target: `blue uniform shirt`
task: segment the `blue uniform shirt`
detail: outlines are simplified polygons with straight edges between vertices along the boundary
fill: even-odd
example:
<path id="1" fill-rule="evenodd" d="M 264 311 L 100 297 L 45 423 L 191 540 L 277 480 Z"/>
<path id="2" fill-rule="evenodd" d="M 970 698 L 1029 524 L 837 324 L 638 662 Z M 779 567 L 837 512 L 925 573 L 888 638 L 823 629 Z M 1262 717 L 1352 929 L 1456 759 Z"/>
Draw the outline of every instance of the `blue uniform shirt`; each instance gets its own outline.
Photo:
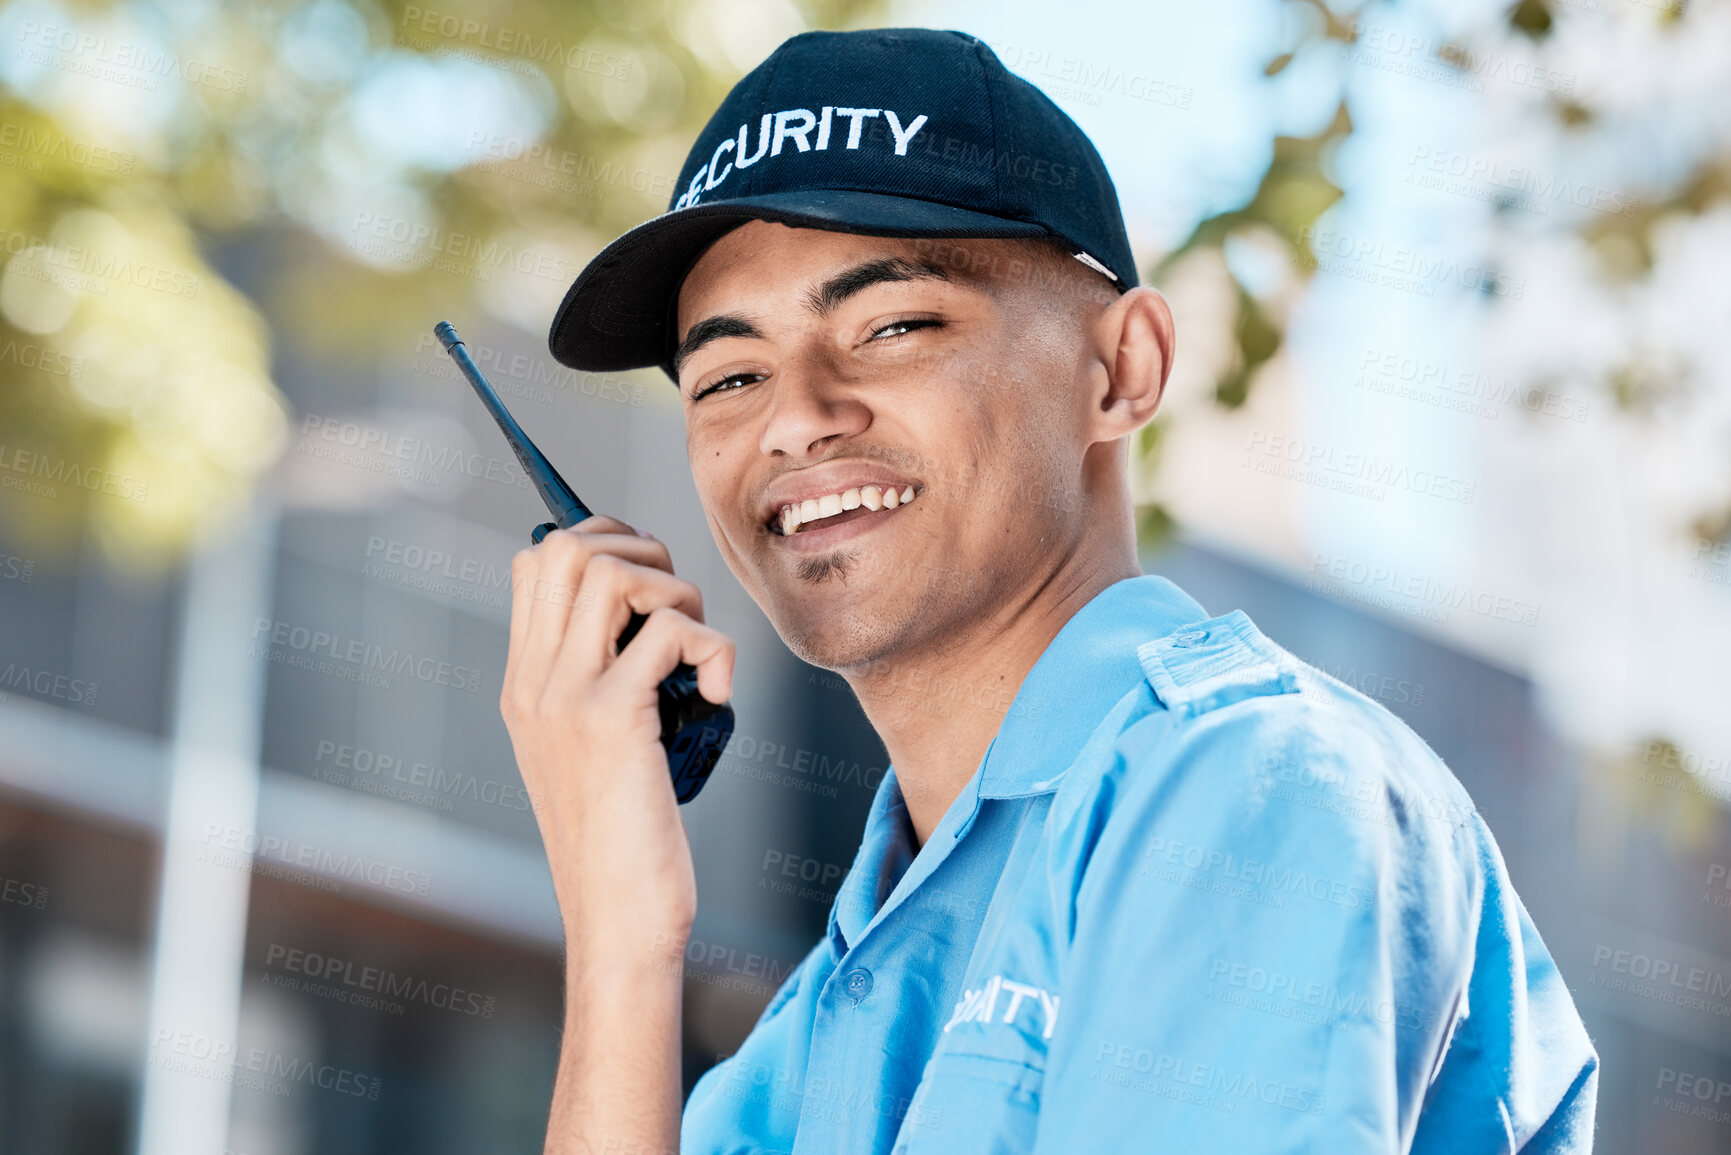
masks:
<path id="1" fill-rule="evenodd" d="M 1378 705 L 1276 647 L 1239 611 L 1214 619 L 1165 578 L 1142 575 L 1105 589 L 1063 627 L 1024 681 L 983 761 L 918 853 L 892 767 L 880 781 L 859 852 L 831 910 L 827 934 L 786 979 L 738 1052 L 702 1076 L 684 1108 L 681 1150 L 687 1154 L 789 1152 L 800 1155 L 1151 1152 L 1583 1152 L 1591 1149 L 1598 1059 L 1552 960 L 1512 887 L 1496 844 L 1458 781 L 1412 731 Z"/>

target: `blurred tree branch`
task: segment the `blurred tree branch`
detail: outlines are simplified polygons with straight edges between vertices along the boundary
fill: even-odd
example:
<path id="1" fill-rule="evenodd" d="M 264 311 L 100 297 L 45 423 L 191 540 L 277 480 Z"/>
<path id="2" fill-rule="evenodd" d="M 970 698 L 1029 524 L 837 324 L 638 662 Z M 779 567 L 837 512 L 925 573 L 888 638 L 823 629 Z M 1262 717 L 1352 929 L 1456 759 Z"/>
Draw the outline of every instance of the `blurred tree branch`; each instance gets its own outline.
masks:
<path id="1" fill-rule="evenodd" d="M 614 0 L 513 0 L 434 7 L 367 0 L 284 0 L 196 9 L 124 0 L 104 6 L 0 8 L 18 51 L 0 75 L 0 228 L 8 238 L 0 290 L 0 351 L 9 385 L 0 393 L 0 515 L 33 550 L 64 557 L 89 531 L 124 569 L 167 565 L 203 533 L 239 512 L 256 478 L 275 463 L 288 433 L 286 405 L 270 380 L 267 315 L 344 357 L 376 357 L 379 334 L 477 307 L 540 326 L 576 271 L 608 238 L 665 209 L 686 146 L 731 84 L 787 34 L 869 21 L 878 0 L 699 0 L 664 12 Z M 261 244 L 270 257 L 261 280 L 242 293 L 218 269 L 222 253 Z"/>
<path id="2" fill-rule="evenodd" d="M 1275 135 L 1269 161 L 1253 195 L 1243 204 L 1202 219 L 1182 242 L 1158 261 L 1148 279 L 1154 284 L 1198 252 L 1212 252 L 1223 260 L 1233 280 L 1234 309 L 1229 323 L 1237 355 L 1215 384 L 1214 399 L 1226 409 L 1237 409 L 1247 401 L 1258 373 L 1277 355 L 1284 342 L 1284 320 L 1244 283 L 1225 256 L 1234 239 L 1273 235 L 1283 244 L 1293 279 L 1309 279 L 1318 264 L 1308 241 L 1317 220 L 1345 194 L 1326 171 L 1326 160 L 1352 132 L 1352 119 L 1343 97 L 1329 122 L 1310 136 Z M 1294 42 L 1267 62 L 1262 73 L 1270 79 L 1282 73 L 1298 53 L 1315 44 L 1333 42 L 1347 48 L 1357 41 L 1357 26 L 1336 14 L 1323 0 L 1286 0 L 1307 15 Z M 1155 502 L 1139 511 L 1139 540 L 1146 545 L 1159 545 L 1176 527 L 1168 511 Z M 1149 469 L 1155 466 L 1162 422 L 1148 426 L 1137 442 L 1138 455 Z"/>

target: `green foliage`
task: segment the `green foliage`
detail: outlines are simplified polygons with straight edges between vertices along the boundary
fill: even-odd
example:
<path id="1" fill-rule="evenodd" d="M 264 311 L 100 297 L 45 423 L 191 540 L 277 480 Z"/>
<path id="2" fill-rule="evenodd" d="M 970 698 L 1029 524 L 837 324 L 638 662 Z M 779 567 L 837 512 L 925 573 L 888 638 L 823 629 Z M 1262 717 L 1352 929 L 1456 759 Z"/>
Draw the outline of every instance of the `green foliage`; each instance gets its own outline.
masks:
<path id="1" fill-rule="evenodd" d="M 1325 172 L 1324 157 L 1352 132 L 1352 123 L 1344 100 L 1329 123 L 1316 133 L 1306 137 L 1278 136 L 1274 139 L 1271 159 L 1254 195 L 1244 204 L 1205 219 L 1197 224 L 1189 236 L 1159 262 L 1152 275 L 1156 280 L 1191 253 L 1201 249 L 1221 249 L 1230 236 L 1266 228 L 1286 242 L 1294 264 L 1300 271 L 1313 269 L 1316 261 L 1307 240 L 1317 219 L 1344 194 Z"/>
<path id="2" fill-rule="evenodd" d="M 1621 754 L 1592 754 L 1586 759 L 1583 810 L 1604 812 L 1621 828 L 1654 830 L 1669 844 L 1684 852 L 1700 852 L 1720 837 L 1726 824 L 1724 786 L 1688 769 L 1699 762 L 1666 738 L 1654 737 Z"/>
<path id="3" fill-rule="evenodd" d="M 46 36 L 17 47 L 37 78 L 0 91 L 0 227 L 10 237 L 0 289 L 0 347 L 9 387 L 0 392 L 5 451 L 25 450 L 57 480 L 0 492 L 0 518 L 44 557 L 69 551 L 88 531 L 129 570 L 168 564 L 202 534 L 240 512 L 254 480 L 283 452 L 289 422 L 270 378 L 266 315 L 320 350 L 368 367 L 389 338 L 424 328 L 430 318 L 488 311 L 544 321 L 576 270 L 611 237 L 666 208 L 685 149 L 731 84 L 788 33 L 871 22 L 880 0 L 705 0 L 675 9 L 620 0 L 507 0 L 440 7 L 387 0 L 280 0 L 196 8 L 127 1 L 64 10 L 70 40 Z M 449 137 L 438 157 L 415 152 L 416 141 L 439 134 L 421 103 L 457 81 L 485 99 L 509 101 L 542 127 Z M 233 264 L 249 271 L 244 293 L 219 270 Z M 126 58 L 76 44 L 130 45 Z M 167 115 L 121 114 L 130 105 Z"/>
<path id="4" fill-rule="evenodd" d="M 1604 272 L 1615 280 L 1631 281 L 1644 278 L 1652 272 L 1654 256 L 1653 239 L 1658 227 L 1679 215 L 1702 215 L 1731 197 L 1731 155 L 1710 156 L 1684 178 L 1669 195 L 1637 204 L 1629 214 L 1602 214 L 1581 226 L 1580 235 L 1592 245 Z"/>
<path id="5" fill-rule="evenodd" d="M 1691 533 L 1696 540 L 1711 543 L 1715 545 L 1731 543 L 1731 501 L 1716 509 L 1705 513 L 1697 517 L 1690 527 Z"/>
<path id="6" fill-rule="evenodd" d="M 1234 334 L 1239 351 L 1238 364 L 1216 384 L 1216 400 L 1224 407 L 1234 409 L 1242 406 L 1248 397 L 1251 382 L 1259 369 L 1273 357 L 1282 344 L 1283 332 L 1254 297 L 1239 287 L 1237 294 L 1238 308 Z"/>
<path id="7" fill-rule="evenodd" d="M 1188 237 L 1156 266 L 1151 279 L 1156 281 L 1197 250 L 1223 251 L 1230 238 L 1271 233 L 1284 243 L 1291 268 L 1297 278 L 1307 278 L 1317 265 L 1309 240 L 1318 218 L 1344 194 L 1326 172 L 1325 158 L 1353 131 L 1350 115 L 1343 100 L 1328 124 L 1308 137 L 1276 136 L 1270 163 L 1254 194 L 1245 204 L 1202 220 Z M 1235 279 L 1235 310 L 1231 324 L 1238 355 L 1215 385 L 1215 398 L 1225 408 L 1238 408 L 1247 401 L 1257 373 L 1275 356 L 1283 341 L 1283 327 L 1265 304 Z"/>
<path id="8" fill-rule="evenodd" d="M 1156 550 L 1162 548 L 1173 539 L 1176 531 L 1176 522 L 1164 505 L 1156 502 L 1136 506 L 1136 527 L 1138 548 Z"/>
<path id="9" fill-rule="evenodd" d="M 1552 18 L 1547 4 L 1542 0 L 1520 0 L 1511 10 L 1508 17 L 1510 27 L 1534 39 L 1541 38 L 1548 34 L 1552 26 Z"/>

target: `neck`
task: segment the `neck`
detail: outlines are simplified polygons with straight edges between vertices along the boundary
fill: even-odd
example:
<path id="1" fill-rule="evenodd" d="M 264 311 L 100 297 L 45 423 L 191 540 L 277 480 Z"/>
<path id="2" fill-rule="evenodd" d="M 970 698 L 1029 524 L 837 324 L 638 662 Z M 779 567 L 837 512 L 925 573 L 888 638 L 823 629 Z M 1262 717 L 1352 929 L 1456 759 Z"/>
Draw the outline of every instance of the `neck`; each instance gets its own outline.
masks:
<path id="1" fill-rule="evenodd" d="M 847 671 L 847 676 L 867 716 L 887 748 L 919 847 L 925 842 L 978 767 L 1029 671 L 1070 618 L 1102 591 L 1121 580 L 1141 575 L 1132 531 L 1123 535 L 1114 517 L 1109 540 L 1077 542 L 1054 567 L 1037 572 L 980 612 L 962 629 L 924 640 L 919 652 L 900 654 L 868 671 Z"/>

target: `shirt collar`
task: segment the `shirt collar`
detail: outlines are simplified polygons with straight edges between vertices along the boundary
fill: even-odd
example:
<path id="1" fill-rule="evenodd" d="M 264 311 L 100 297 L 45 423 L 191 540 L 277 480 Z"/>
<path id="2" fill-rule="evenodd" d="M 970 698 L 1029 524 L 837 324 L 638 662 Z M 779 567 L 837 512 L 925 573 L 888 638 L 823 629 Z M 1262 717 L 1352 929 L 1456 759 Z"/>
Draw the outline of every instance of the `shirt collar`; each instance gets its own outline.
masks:
<path id="1" fill-rule="evenodd" d="M 1103 590 L 1065 623 L 1025 678 L 982 762 L 917 855 L 931 868 L 970 826 L 980 798 L 1007 798 L 1053 791 L 1106 713 L 1145 677 L 1136 650 L 1143 644 L 1208 616 L 1204 609 L 1169 580 L 1154 574 L 1125 579 Z M 855 861 L 829 913 L 828 933 L 838 958 L 865 932 L 914 860 L 911 823 L 892 767 L 887 768 L 875 793 Z"/>
<path id="2" fill-rule="evenodd" d="M 1003 798 L 1053 791 L 1102 719 L 1120 699 L 1145 678 L 1136 652 L 1139 646 L 1209 614 L 1171 581 L 1157 575 L 1142 575 L 1120 581 L 1102 591 L 1066 622 L 1024 679 L 987 754 L 980 775 L 979 798 Z"/>
<path id="3" fill-rule="evenodd" d="M 915 858 L 912 825 L 892 767 L 885 771 L 872 801 L 859 850 L 829 912 L 828 933 L 838 959 L 847 950 L 850 943 L 858 940 Z"/>

